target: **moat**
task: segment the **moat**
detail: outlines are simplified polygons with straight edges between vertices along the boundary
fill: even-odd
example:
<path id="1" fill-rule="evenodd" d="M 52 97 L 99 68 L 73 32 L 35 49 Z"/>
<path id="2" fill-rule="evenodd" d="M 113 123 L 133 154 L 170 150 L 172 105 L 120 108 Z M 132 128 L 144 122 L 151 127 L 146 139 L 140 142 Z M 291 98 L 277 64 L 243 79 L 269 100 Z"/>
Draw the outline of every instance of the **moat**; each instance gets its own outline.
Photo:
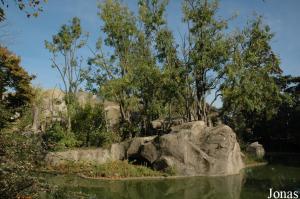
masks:
<path id="1" fill-rule="evenodd" d="M 59 175 L 53 176 L 46 176 L 46 181 L 59 187 L 59 191 L 56 195 L 63 198 L 68 197 L 68 194 L 72 193 L 80 197 L 87 198 L 104 198 L 108 199 L 121 198 L 140 199 L 138 198 L 151 199 L 158 198 L 165 199 L 169 198 L 176 199 L 194 199 L 198 198 L 223 199 L 254 199 L 267 198 L 271 187 L 274 190 L 300 191 L 300 155 L 285 155 L 268 156 L 269 165 L 244 169 L 240 175 L 235 175 L 223 177 L 195 177 L 172 179 L 159 179 L 151 180 L 147 179 L 135 180 L 93 180 L 83 179 L 79 177 Z M 52 198 L 52 196 L 44 194 L 44 198 Z"/>

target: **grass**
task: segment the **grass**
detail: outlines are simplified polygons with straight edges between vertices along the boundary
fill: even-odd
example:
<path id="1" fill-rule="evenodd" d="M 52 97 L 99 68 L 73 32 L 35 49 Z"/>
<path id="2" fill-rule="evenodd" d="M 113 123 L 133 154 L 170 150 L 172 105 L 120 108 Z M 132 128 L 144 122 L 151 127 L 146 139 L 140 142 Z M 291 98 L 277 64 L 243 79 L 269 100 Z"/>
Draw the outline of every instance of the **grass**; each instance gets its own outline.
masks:
<path id="1" fill-rule="evenodd" d="M 143 166 L 130 164 L 128 161 L 114 161 L 99 165 L 100 164 L 86 163 L 77 163 L 71 162 L 57 166 L 53 167 L 47 167 L 47 170 L 67 174 L 76 174 L 83 175 L 88 177 L 97 178 L 118 178 L 139 177 L 162 176 L 171 175 L 153 170 L 150 168 Z"/>
<path id="2" fill-rule="evenodd" d="M 257 164 L 261 163 L 266 162 L 263 158 L 258 158 L 255 156 L 249 153 L 244 151 L 243 153 L 244 155 L 243 160 L 246 166 L 249 165 Z"/>

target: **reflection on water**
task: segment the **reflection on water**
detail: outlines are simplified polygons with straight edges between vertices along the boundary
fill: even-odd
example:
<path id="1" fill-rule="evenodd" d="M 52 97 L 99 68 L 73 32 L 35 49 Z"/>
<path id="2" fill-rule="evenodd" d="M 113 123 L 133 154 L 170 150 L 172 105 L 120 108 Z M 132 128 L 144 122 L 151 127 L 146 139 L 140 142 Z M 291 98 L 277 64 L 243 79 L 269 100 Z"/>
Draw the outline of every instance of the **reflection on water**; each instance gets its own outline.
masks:
<path id="1" fill-rule="evenodd" d="M 169 199 L 196 199 L 200 198 L 207 199 L 215 198 L 226 199 L 236 199 L 240 198 L 241 186 L 242 188 L 243 175 L 233 175 L 235 176 L 219 177 L 200 177 L 160 180 L 147 180 L 113 181 L 88 180 L 74 177 L 71 179 L 65 176 L 57 176 L 49 178 L 48 182 L 62 185 L 71 190 L 82 192 L 88 194 L 94 198 L 105 198 L 109 199 L 111 198 L 150 199 L 162 198 Z"/>
<path id="2" fill-rule="evenodd" d="M 209 199 L 254 199 L 267 198 L 269 192 L 269 188 L 273 188 L 273 190 L 285 190 L 289 191 L 300 190 L 300 169 L 299 164 L 284 166 L 284 164 L 275 162 L 268 165 L 260 167 L 245 169 L 243 174 L 224 177 L 199 177 L 172 179 L 152 180 L 138 180 L 116 181 L 86 180 L 78 177 L 64 176 L 47 176 L 46 178 L 48 183 L 58 186 L 62 191 L 59 193 L 64 195 L 62 196 L 56 193 L 56 196 L 50 195 L 43 196 L 46 198 L 74 198 L 74 196 L 70 196 L 66 193 L 72 193 L 78 196 L 81 194 L 84 197 L 92 199 L 96 198 L 115 199 L 119 198 L 142 199 L 152 199 L 156 198 L 163 199 Z"/>
<path id="3" fill-rule="evenodd" d="M 267 166 L 259 167 L 251 169 L 247 169 L 245 172 L 245 182 L 243 185 L 241 193 L 241 198 L 245 199 L 260 198 L 266 198 L 269 194 L 269 189 L 272 188 L 275 190 L 294 191 L 298 190 L 300 194 L 300 168 L 298 167 L 287 166 L 279 165 L 269 165 Z"/>

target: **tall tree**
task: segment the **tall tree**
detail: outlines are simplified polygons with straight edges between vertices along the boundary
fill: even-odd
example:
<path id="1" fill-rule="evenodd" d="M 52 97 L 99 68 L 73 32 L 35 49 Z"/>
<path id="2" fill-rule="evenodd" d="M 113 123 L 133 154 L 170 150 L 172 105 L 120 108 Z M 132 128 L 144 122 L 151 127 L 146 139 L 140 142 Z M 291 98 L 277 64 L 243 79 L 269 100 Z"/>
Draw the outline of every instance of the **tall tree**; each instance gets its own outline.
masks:
<path id="1" fill-rule="evenodd" d="M 189 118 L 183 111 L 185 96 L 185 76 L 186 72 L 187 72 L 183 66 L 183 62 L 179 57 L 179 53 L 177 50 L 178 46 L 176 43 L 172 33 L 166 26 L 157 32 L 156 40 L 155 42 L 156 46 L 155 47 L 157 52 L 156 56 L 158 60 L 159 64 L 161 64 L 162 71 L 162 78 L 163 82 L 160 91 L 161 97 L 165 107 L 168 109 L 167 114 L 169 119 L 174 116 L 173 114 L 176 114 L 176 116 L 182 116 L 188 118 Z M 190 109 L 189 106 L 186 110 Z"/>
<path id="2" fill-rule="evenodd" d="M 86 45 L 88 34 L 81 29 L 80 18 L 74 17 L 69 25 L 62 25 L 58 33 L 52 37 L 52 42 L 45 41 L 45 46 L 49 51 L 52 55 L 51 62 L 52 60 L 52 67 L 57 70 L 61 78 L 63 85 L 62 89 L 65 94 L 65 101 L 67 106 L 68 122 L 68 130 L 71 131 L 71 110 L 75 99 L 75 95 L 80 85 L 83 81 L 83 75 L 85 71 L 83 66 L 84 62 L 84 57 L 79 57 L 78 52 L 81 49 Z"/>
<path id="3" fill-rule="evenodd" d="M 285 96 L 281 94 L 279 86 L 276 84 L 275 79 L 280 76 L 282 72 L 280 68 L 280 61 L 270 46 L 270 42 L 274 35 L 270 32 L 270 28 L 262 23 L 262 18 L 258 17 L 249 24 L 241 34 L 239 32 L 236 36 L 234 48 L 232 56 L 232 62 L 226 66 L 226 80 L 223 85 L 223 108 L 232 119 L 236 120 L 235 124 L 243 128 L 247 127 L 252 128 L 256 121 L 263 119 L 267 120 L 276 114 L 278 108 Z"/>
<path id="4" fill-rule="evenodd" d="M 131 123 L 130 115 L 130 111 L 138 111 L 142 118 L 141 125 L 146 134 L 149 128 L 151 120 L 158 118 L 162 108 L 161 105 L 163 98 L 159 93 L 167 93 L 162 90 L 162 85 L 169 83 L 164 77 L 171 78 L 166 71 L 162 73 L 161 69 L 166 68 L 157 62 L 163 63 L 167 56 L 168 60 L 169 69 L 176 56 L 176 48 L 173 44 L 172 34 L 165 28 L 161 28 L 165 25 L 166 21 L 163 15 L 168 1 L 146 0 L 139 0 L 139 14 L 136 18 L 131 11 L 118 1 L 107 0 L 100 5 L 100 16 L 104 23 L 102 29 L 106 36 L 104 43 L 109 47 L 113 47 L 113 54 L 108 58 L 103 54 L 103 45 L 98 51 L 90 62 L 101 67 L 97 72 L 95 80 L 102 83 L 99 84 L 103 93 L 111 99 L 119 103 L 121 112 L 121 120 Z M 168 43 L 167 50 L 164 50 L 163 43 L 166 39 Z M 103 44 L 102 41 L 97 44 Z"/>
<path id="5" fill-rule="evenodd" d="M 1 114 L 0 123 L 0 128 L 4 126 L 5 120 L 9 119 L 9 112 L 13 113 L 16 111 L 21 112 L 21 108 L 29 104 L 33 94 L 32 95 L 31 80 L 34 78 L 31 76 L 20 66 L 21 59 L 17 56 L 12 53 L 7 49 L 1 46 L 0 47 L 0 107 L 2 113 L 6 112 L 5 114 Z"/>
<path id="6" fill-rule="evenodd" d="M 98 52 L 95 53 L 95 57 L 91 61 L 94 65 L 100 66 L 100 70 L 97 71 L 96 78 L 101 89 L 108 99 L 118 102 L 121 112 L 121 122 L 130 122 L 129 105 L 135 100 L 129 97 L 132 95 L 129 72 L 132 70 L 132 50 L 133 44 L 137 39 L 137 34 L 136 19 L 133 14 L 127 7 L 122 5 L 119 1 L 107 0 L 99 5 L 100 10 L 99 15 L 104 23 L 102 30 L 106 35 L 104 42 L 105 46 L 112 48 L 113 52 L 109 55 L 104 54 L 103 49 L 103 42 L 100 38 L 97 47 Z"/>
<path id="7" fill-rule="evenodd" d="M 198 0 L 185 0 L 183 9 L 184 15 L 184 21 L 188 24 L 189 38 L 188 37 L 189 50 L 188 54 L 189 60 L 188 66 L 190 69 L 193 82 L 192 83 L 195 89 L 195 93 L 196 115 L 198 120 L 202 120 L 208 122 L 207 116 L 209 111 L 209 107 L 207 107 L 207 95 L 215 91 L 217 99 L 220 89 L 220 82 L 224 74 L 223 69 L 229 57 L 230 43 L 224 34 L 224 31 L 227 27 L 227 20 L 222 20 L 216 19 L 216 14 L 218 7 L 218 1 Z"/>

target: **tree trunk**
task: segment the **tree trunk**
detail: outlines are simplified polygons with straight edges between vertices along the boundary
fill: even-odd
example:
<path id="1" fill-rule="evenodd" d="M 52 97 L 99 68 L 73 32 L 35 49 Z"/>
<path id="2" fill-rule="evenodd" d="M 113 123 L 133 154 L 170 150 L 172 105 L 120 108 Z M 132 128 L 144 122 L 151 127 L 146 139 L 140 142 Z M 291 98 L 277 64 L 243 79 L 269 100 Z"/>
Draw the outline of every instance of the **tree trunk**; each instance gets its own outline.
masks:
<path id="1" fill-rule="evenodd" d="M 197 120 L 201 120 L 203 119 L 202 116 L 202 104 L 201 106 L 202 96 L 201 82 L 198 77 L 197 79 L 196 77 L 196 102 L 195 100 L 196 106 L 196 112 Z"/>
<path id="2" fill-rule="evenodd" d="M 69 112 L 68 115 L 68 123 L 67 127 L 68 133 L 71 133 L 72 129 L 71 124 L 71 117 Z"/>
<path id="3" fill-rule="evenodd" d="M 32 110 L 33 116 L 32 129 L 35 134 L 37 133 L 40 126 L 39 115 L 39 109 L 36 104 L 33 104 Z"/>

